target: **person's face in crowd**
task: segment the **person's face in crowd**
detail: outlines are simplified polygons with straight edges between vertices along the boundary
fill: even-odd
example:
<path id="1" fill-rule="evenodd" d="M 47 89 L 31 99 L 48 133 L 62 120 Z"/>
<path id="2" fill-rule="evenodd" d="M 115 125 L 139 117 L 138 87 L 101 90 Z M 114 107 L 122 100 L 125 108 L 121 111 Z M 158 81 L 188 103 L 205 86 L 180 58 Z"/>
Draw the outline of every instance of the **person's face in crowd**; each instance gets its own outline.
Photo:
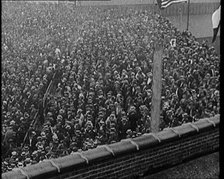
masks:
<path id="1" fill-rule="evenodd" d="M 186 100 L 187 98 L 187 94 L 185 92 L 182 97 L 182 99 Z"/>
<path id="2" fill-rule="evenodd" d="M 108 92 L 107 94 L 107 98 L 110 99 L 112 97 L 111 92 Z"/>
<path id="3" fill-rule="evenodd" d="M 115 114 L 113 112 L 110 116 L 110 120 L 113 121 L 115 121 Z"/>
<path id="4" fill-rule="evenodd" d="M 219 99 L 220 95 L 219 91 L 217 89 L 214 93 L 214 97 L 217 99 Z"/>
<path id="5" fill-rule="evenodd" d="M 146 93 L 147 91 L 147 95 L 150 99 L 152 97 L 152 93 L 151 90 L 147 90 Z"/>
<path id="6" fill-rule="evenodd" d="M 166 95 L 167 97 L 170 96 L 170 91 L 168 90 L 166 90 Z"/>

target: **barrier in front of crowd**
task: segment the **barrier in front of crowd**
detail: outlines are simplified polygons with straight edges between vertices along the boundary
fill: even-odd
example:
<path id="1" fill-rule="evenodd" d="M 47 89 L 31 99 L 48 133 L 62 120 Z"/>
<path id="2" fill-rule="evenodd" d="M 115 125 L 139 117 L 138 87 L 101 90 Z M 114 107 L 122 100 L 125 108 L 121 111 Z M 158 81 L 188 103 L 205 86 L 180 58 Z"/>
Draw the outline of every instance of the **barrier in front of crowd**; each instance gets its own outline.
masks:
<path id="1" fill-rule="evenodd" d="M 131 139 L 122 140 L 122 141 L 108 145 L 100 146 L 94 149 L 82 152 L 77 152 L 67 156 L 55 159 L 44 161 L 37 164 L 2 174 L 2 179 L 36 179 L 43 178 L 47 179 L 78 178 L 127 178 L 147 174 L 147 175 L 163 169 L 203 155 L 211 153 L 219 150 L 219 131 L 220 115 L 217 115 L 211 118 L 202 119 L 193 123 L 184 124 L 180 126 L 166 129 L 158 133 L 150 133 Z"/>

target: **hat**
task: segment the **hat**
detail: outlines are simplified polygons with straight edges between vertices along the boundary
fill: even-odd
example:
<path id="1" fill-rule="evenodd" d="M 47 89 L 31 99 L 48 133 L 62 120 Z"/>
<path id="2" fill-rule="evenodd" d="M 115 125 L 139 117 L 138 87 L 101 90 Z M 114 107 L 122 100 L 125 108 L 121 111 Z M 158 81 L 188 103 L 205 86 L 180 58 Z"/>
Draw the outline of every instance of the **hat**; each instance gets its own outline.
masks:
<path id="1" fill-rule="evenodd" d="M 53 115 L 50 111 L 49 113 L 48 111 L 47 116 L 53 116 Z"/>
<path id="2" fill-rule="evenodd" d="M 29 163 L 31 159 L 30 158 L 26 158 L 25 161 L 27 163 Z"/>
<path id="3" fill-rule="evenodd" d="M 8 162 L 4 161 L 4 163 L 3 161 L 4 165 L 8 165 Z"/>
<path id="4" fill-rule="evenodd" d="M 35 151 L 31 154 L 33 155 L 37 155 L 38 153 L 39 152 Z"/>
<path id="5" fill-rule="evenodd" d="M 10 125 L 15 125 L 15 121 L 13 119 L 11 122 L 10 120 Z"/>
<path id="6" fill-rule="evenodd" d="M 122 117 L 121 120 L 122 121 L 128 121 L 126 117 Z"/>
<path id="7" fill-rule="evenodd" d="M 219 95 L 219 91 L 217 90 L 215 90 L 214 95 L 217 95 L 215 96 Z"/>
<path id="8" fill-rule="evenodd" d="M 111 132 L 116 132 L 116 131 L 115 127 L 111 127 L 110 131 L 111 129 Z"/>
<path id="9" fill-rule="evenodd" d="M 65 129 L 71 129 L 71 126 L 70 125 L 66 125 Z"/>
<path id="10" fill-rule="evenodd" d="M 38 135 L 37 140 L 41 140 L 42 138 L 43 137 L 39 136 Z"/>
<path id="11" fill-rule="evenodd" d="M 8 162 L 10 163 L 8 164 L 11 164 L 15 162 L 16 161 L 12 158 L 10 158 Z"/>
<path id="12" fill-rule="evenodd" d="M 28 149 L 29 151 L 29 147 L 27 146 L 25 146 L 24 149 L 25 150 L 27 151 Z"/>
<path id="13" fill-rule="evenodd" d="M 92 125 L 92 123 L 89 119 L 86 123 L 86 125 Z"/>
<path id="14" fill-rule="evenodd" d="M 57 118 L 58 119 L 62 119 L 63 118 L 62 115 L 58 115 Z"/>
<path id="15" fill-rule="evenodd" d="M 32 160 L 31 163 L 32 164 L 34 164 L 39 163 L 35 160 Z"/>
<path id="16" fill-rule="evenodd" d="M 31 132 L 32 135 L 36 135 L 36 132 L 34 131 Z"/>
<path id="17" fill-rule="evenodd" d="M 80 136 L 81 132 L 80 130 L 76 130 L 75 133 L 75 134 L 79 134 Z"/>
<path id="18" fill-rule="evenodd" d="M 8 171 L 11 171 L 12 169 L 12 167 L 7 167 Z"/>
<path id="19" fill-rule="evenodd" d="M 129 128 L 126 132 L 127 134 L 131 134 L 132 132 L 131 128 L 130 130 Z"/>
<path id="20" fill-rule="evenodd" d="M 60 109 L 59 112 L 60 114 L 65 112 L 64 109 Z"/>
<path id="21" fill-rule="evenodd" d="M 51 147 L 47 146 L 45 148 L 46 151 L 50 150 L 50 148 Z"/>
<path id="22" fill-rule="evenodd" d="M 12 153 L 13 156 L 17 155 L 17 153 L 18 152 L 14 151 Z"/>
<path id="23" fill-rule="evenodd" d="M 45 122 L 44 126 L 51 125 L 50 121 L 46 121 L 46 124 Z"/>
<path id="24" fill-rule="evenodd" d="M 29 116 L 29 115 L 26 111 L 24 114 L 25 119 L 26 118 L 30 117 Z"/>
<path id="25" fill-rule="evenodd" d="M 43 132 L 41 132 L 41 136 L 46 136 L 46 134 L 43 130 Z"/>
<path id="26" fill-rule="evenodd" d="M 21 167 L 23 167 L 23 163 L 22 162 L 18 162 L 17 166 L 20 168 Z"/>

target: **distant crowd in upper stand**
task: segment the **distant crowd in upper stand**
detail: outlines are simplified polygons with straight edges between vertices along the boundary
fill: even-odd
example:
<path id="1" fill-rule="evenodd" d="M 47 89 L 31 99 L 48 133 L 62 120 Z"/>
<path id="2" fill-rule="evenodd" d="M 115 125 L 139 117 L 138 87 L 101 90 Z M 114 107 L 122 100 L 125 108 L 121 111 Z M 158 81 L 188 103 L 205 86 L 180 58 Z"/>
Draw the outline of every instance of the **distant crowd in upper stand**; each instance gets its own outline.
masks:
<path id="1" fill-rule="evenodd" d="M 149 10 L 133 7 L 104 8 L 96 7 L 75 8 L 70 5 L 62 4 L 58 6 L 52 3 L 43 3 L 13 2 L 11 3 L 3 3 L 2 14 L 2 134 L 2 172 L 10 171 L 17 167 L 24 167 L 48 159 L 67 155 L 73 152 L 87 150 L 102 144 L 110 144 L 125 138 L 131 138 L 151 132 L 150 126 L 151 122 L 152 74 L 153 46 L 154 42 L 162 42 L 164 47 L 163 58 L 161 120 L 160 129 L 177 126 L 189 122 L 196 121 L 201 118 L 210 117 L 219 113 L 220 106 L 219 93 L 219 58 L 213 47 L 209 47 L 206 41 L 200 44 L 191 33 L 187 31 L 181 32 L 172 25 L 169 20 L 157 14 L 153 14 Z M 170 39 L 176 39 L 176 47 L 170 47 Z M 34 116 L 38 112 L 36 126 L 32 125 L 35 120 Z"/>

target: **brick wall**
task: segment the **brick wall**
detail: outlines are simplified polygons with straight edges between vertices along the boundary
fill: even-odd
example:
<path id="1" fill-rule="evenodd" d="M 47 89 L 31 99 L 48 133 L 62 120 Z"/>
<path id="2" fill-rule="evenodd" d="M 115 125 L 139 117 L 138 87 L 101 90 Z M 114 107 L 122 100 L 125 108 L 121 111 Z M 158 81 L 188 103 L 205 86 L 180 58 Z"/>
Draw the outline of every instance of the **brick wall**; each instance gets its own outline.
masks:
<path id="1" fill-rule="evenodd" d="M 25 178 L 35 179 L 44 178 L 49 179 L 78 178 L 82 179 L 93 178 L 135 178 L 139 176 L 151 174 L 157 171 L 183 162 L 187 160 L 219 150 L 219 130 L 220 114 L 210 119 L 203 119 L 191 124 L 186 124 L 171 129 L 167 129 L 155 134 L 150 133 L 133 139 L 123 141 L 105 146 L 98 147 L 94 149 L 52 160 L 53 164 L 49 161 L 45 161 L 28 167 L 22 168 L 22 172 L 18 170 L 2 174 L 2 179 L 27 179 Z"/>

